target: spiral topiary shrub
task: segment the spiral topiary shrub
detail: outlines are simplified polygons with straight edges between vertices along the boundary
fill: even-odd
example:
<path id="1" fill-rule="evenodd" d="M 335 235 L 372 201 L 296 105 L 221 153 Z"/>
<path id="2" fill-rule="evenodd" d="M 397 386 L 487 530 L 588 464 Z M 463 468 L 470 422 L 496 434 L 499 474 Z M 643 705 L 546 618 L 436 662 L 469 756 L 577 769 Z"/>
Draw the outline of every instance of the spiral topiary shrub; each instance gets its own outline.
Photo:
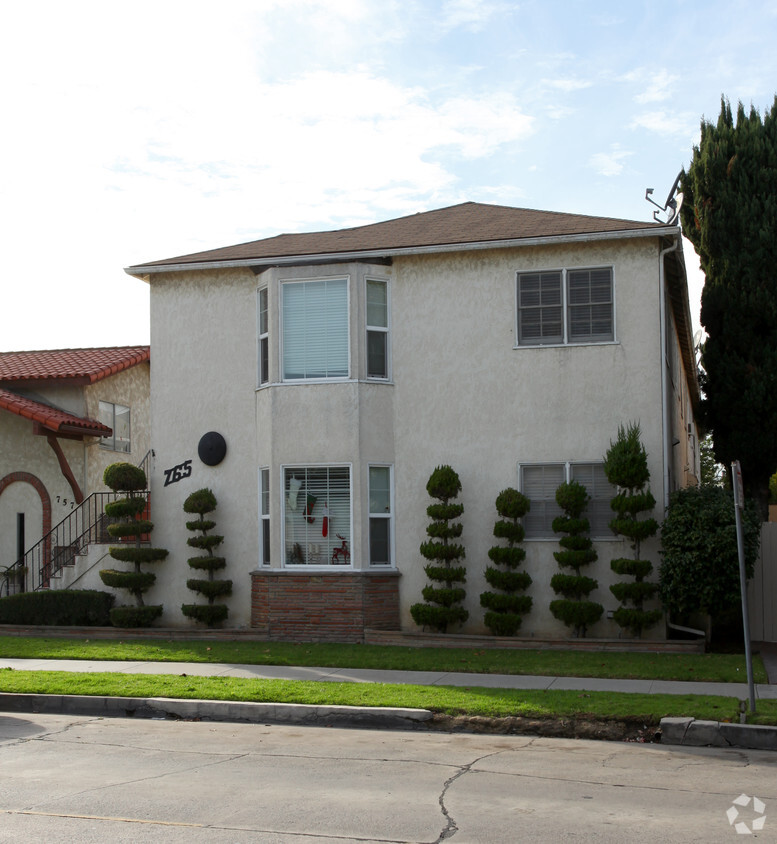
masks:
<path id="1" fill-rule="evenodd" d="M 650 476 L 646 452 L 642 443 L 639 423 L 630 423 L 628 427 L 619 426 L 618 436 L 604 457 L 604 469 L 610 483 L 618 487 L 618 493 L 611 501 L 611 507 L 617 515 L 609 524 L 614 533 L 632 540 L 633 558 L 619 558 L 611 561 L 611 569 L 618 574 L 633 577 L 634 581 L 613 584 L 609 589 L 622 604 L 614 613 L 613 618 L 620 627 L 640 638 L 642 631 L 656 625 L 664 613 L 660 609 L 644 610 L 643 603 L 653 597 L 659 589 L 658 584 L 644 581 L 654 568 L 650 561 L 640 559 L 641 543 L 657 533 L 659 524 L 653 517 L 640 518 L 640 514 L 648 513 L 654 509 L 656 502 L 648 486 Z"/>
<path id="2" fill-rule="evenodd" d="M 430 477 L 426 488 L 430 496 L 440 502 L 428 506 L 427 514 L 433 521 L 426 527 L 430 540 L 421 544 L 420 551 L 423 557 L 430 561 L 423 569 L 433 585 L 428 585 L 421 591 L 425 602 L 411 605 L 410 612 L 416 624 L 446 633 L 450 624 L 463 623 L 468 617 L 468 611 L 460 605 L 466 594 L 462 587 L 455 585 L 466 581 L 466 571 L 464 566 L 455 564 L 466 556 L 463 545 L 450 541 L 461 537 L 462 523 L 450 523 L 463 514 L 463 505 L 451 502 L 461 492 L 461 484 L 457 473 L 450 466 L 444 465 L 436 468 Z"/>
<path id="3" fill-rule="evenodd" d="M 530 510 L 530 500 L 516 490 L 509 487 L 498 494 L 495 504 L 497 512 L 502 518 L 496 522 L 493 530 L 494 536 L 507 541 L 507 547 L 497 545 L 489 549 L 488 556 L 495 565 L 486 568 L 485 577 L 487 583 L 499 592 L 488 591 L 480 594 L 480 604 L 487 610 L 484 616 L 484 623 L 497 636 L 514 636 L 522 624 L 522 617 L 530 611 L 533 599 L 529 596 L 516 594 L 530 587 L 532 580 L 528 573 L 515 571 L 525 559 L 526 551 L 517 545 L 524 539 L 525 531 L 519 520 Z"/>
<path id="4" fill-rule="evenodd" d="M 190 547 L 199 549 L 205 553 L 188 559 L 189 566 L 193 569 L 207 573 L 207 578 L 191 578 L 187 580 L 187 588 L 200 594 L 208 600 L 208 604 L 183 604 L 181 608 L 184 615 L 212 627 L 226 619 L 228 615 L 228 608 L 225 604 L 215 603 L 216 599 L 232 594 L 232 580 L 215 579 L 214 573 L 223 569 L 226 565 L 225 557 L 213 556 L 213 552 L 223 541 L 224 537 L 207 533 L 215 527 L 216 522 L 204 517 L 214 511 L 217 505 L 216 497 L 210 489 L 200 489 L 190 494 L 184 502 L 183 508 L 186 513 L 199 515 L 197 519 L 186 522 L 186 528 L 199 534 L 188 538 L 187 543 Z"/>
<path id="5" fill-rule="evenodd" d="M 552 526 L 554 532 L 567 534 L 558 541 L 563 550 L 554 552 L 554 557 L 562 568 L 571 568 L 575 574 L 556 573 L 551 579 L 551 587 L 555 593 L 564 597 L 553 600 L 550 604 L 551 614 L 572 629 L 575 636 L 585 637 L 589 626 L 598 621 L 603 613 L 603 606 L 586 598 L 599 584 L 591 577 L 581 575 L 580 569 L 596 561 L 598 556 L 589 537 L 590 523 L 582 514 L 590 497 L 583 485 L 573 481 L 559 485 L 556 494 L 556 501 L 566 515 L 553 519 Z"/>
<path id="6" fill-rule="evenodd" d="M 117 627 L 149 627 L 163 612 L 163 605 L 144 605 L 143 595 L 155 582 L 156 574 L 140 570 L 142 564 L 158 562 L 166 558 L 169 552 L 165 549 L 141 546 L 141 537 L 150 533 L 154 527 L 151 522 L 140 517 L 146 507 L 146 497 L 138 493 L 146 488 L 146 475 L 142 469 L 129 463 L 116 463 L 107 467 L 103 477 L 104 483 L 114 491 L 126 493 L 126 496 L 106 505 L 105 510 L 107 516 L 117 521 L 107 526 L 108 534 L 118 539 L 134 539 L 134 545 L 111 547 L 108 552 L 114 560 L 133 564 L 133 571 L 106 569 L 99 572 L 101 580 L 109 587 L 127 590 L 135 599 L 135 606 L 125 606 L 115 607 L 110 610 L 111 623 Z"/>

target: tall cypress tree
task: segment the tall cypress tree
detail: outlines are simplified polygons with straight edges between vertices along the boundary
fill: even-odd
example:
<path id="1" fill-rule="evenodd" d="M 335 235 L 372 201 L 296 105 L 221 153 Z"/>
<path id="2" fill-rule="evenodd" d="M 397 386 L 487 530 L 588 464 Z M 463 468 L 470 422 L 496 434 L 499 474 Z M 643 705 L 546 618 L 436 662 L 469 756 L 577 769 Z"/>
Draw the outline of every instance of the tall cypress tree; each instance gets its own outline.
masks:
<path id="1" fill-rule="evenodd" d="M 773 433 L 777 425 L 777 217 L 777 98 L 762 119 L 754 107 L 747 113 L 740 102 L 734 122 L 730 105 L 724 97 L 716 125 L 702 119 L 700 145 L 694 148 L 691 164 L 680 180 L 685 202 L 681 209 L 682 230 L 694 245 L 706 278 L 702 296 L 701 321 L 709 335 L 702 350 L 703 423 L 712 431 L 716 459 L 725 465 L 739 458 L 747 491 L 754 496 L 765 519 L 769 477 L 777 467 L 777 440 Z"/>

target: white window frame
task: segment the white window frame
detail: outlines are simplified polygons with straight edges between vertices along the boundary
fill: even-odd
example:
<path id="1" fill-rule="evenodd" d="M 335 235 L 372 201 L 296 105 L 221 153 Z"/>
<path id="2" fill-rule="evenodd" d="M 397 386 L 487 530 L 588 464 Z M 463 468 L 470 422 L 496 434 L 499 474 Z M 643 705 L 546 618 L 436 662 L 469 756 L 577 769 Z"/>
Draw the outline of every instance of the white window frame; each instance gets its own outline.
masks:
<path id="1" fill-rule="evenodd" d="M 258 360 L 257 382 L 259 386 L 266 386 L 270 381 L 269 354 L 269 288 L 265 286 L 257 290 L 257 324 L 258 346 L 257 350 Z M 264 326 L 262 322 L 262 314 L 264 314 Z M 264 297 L 264 308 L 262 301 Z"/>
<path id="2" fill-rule="evenodd" d="M 563 478 L 561 483 L 575 481 L 574 468 L 594 465 L 603 466 L 603 460 L 577 460 L 575 461 L 550 461 L 538 463 L 522 463 L 518 465 L 519 489 L 531 499 L 531 495 L 525 490 L 524 473 L 525 468 L 546 467 L 563 467 Z M 525 540 L 530 541 L 558 541 L 560 535 L 553 532 L 551 527 L 548 523 L 540 532 L 531 532 L 527 527 Z M 590 538 L 596 541 L 620 541 L 620 538 L 615 536 L 608 527 L 603 527 L 599 533 L 595 523 L 591 527 Z M 608 497 L 595 499 L 600 502 L 608 501 L 606 506 L 618 490 L 608 484 Z M 554 498 L 551 505 L 551 515 L 563 515 L 563 511 L 557 505 Z M 584 518 L 590 518 L 587 507 L 583 514 Z M 583 484 L 591 495 L 590 484 Z M 524 517 L 524 527 L 526 527 L 525 521 L 527 517 Z M 548 502 L 552 499 L 541 499 Z"/>
<path id="3" fill-rule="evenodd" d="M 515 310 L 515 348 L 526 348 L 595 345 L 603 345 L 617 343 L 616 321 L 616 286 L 615 271 L 613 265 L 605 265 L 527 270 L 516 271 L 514 292 Z M 570 336 L 571 310 L 577 305 L 571 305 L 569 292 L 570 274 L 578 272 L 592 272 L 606 269 L 610 274 L 610 287 L 611 331 L 606 337 L 602 335 L 590 335 L 573 340 Z M 560 304 L 561 322 L 561 333 L 560 338 L 556 335 L 545 343 L 542 338 L 526 340 L 521 337 L 521 307 L 520 286 L 522 277 L 535 275 L 539 276 L 559 274 L 561 300 Z M 536 307 L 530 306 L 532 310 Z"/>
<path id="4" fill-rule="evenodd" d="M 280 282 L 280 353 L 279 359 L 280 369 L 279 379 L 282 383 L 289 384 L 333 382 L 340 382 L 349 380 L 351 376 L 351 347 L 350 336 L 351 332 L 350 319 L 351 304 L 350 299 L 350 275 L 337 275 L 322 277 L 285 279 Z M 286 372 L 286 339 L 284 335 L 285 311 L 286 305 L 285 292 L 293 285 L 307 285 L 338 281 L 345 282 L 346 300 L 345 327 L 346 331 L 346 371 L 344 375 L 334 375 L 295 377 L 287 377 Z"/>
<path id="5" fill-rule="evenodd" d="M 336 570 L 350 571 L 355 568 L 355 553 L 353 539 L 354 528 L 353 517 L 353 467 L 352 463 L 339 462 L 329 463 L 283 464 L 280 468 L 279 485 L 281 496 L 280 503 L 282 516 L 281 523 L 281 535 L 282 565 L 283 569 L 308 571 L 315 570 Z M 287 529 L 286 472 L 296 472 L 301 473 L 318 469 L 348 469 L 349 497 L 348 511 L 349 525 L 348 534 L 345 538 L 350 555 L 349 564 L 331 564 L 331 552 L 327 552 L 326 562 L 310 563 L 293 563 L 289 561 L 286 547 L 287 539 Z M 340 545 L 336 535 L 342 531 L 333 524 L 331 513 L 329 524 L 328 537 L 326 541 L 321 535 L 323 507 L 319 507 L 314 513 L 316 521 L 311 529 L 311 539 L 305 538 L 305 554 L 309 553 L 308 545 L 330 545 L 334 548 Z M 302 513 L 305 502 L 306 487 L 303 483 L 298 492 L 299 499 L 296 512 Z"/>
<path id="6" fill-rule="evenodd" d="M 368 465 L 368 476 L 367 480 L 368 498 L 367 506 L 368 514 L 368 560 L 370 568 L 377 569 L 395 568 L 395 539 L 394 530 L 395 522 L 394 515 L 395 511 L 394 492 L 394 472 L 392 464 L 372 463 Z M 371 507 L 370 469 L 387 469 L 389 486 L 389 512 L 373 512 Z M 389 557 L 388 561 L 375 563 L 372 559 L 372 524 L 374 520 L 388 520 L 388 535 Z"/>
<path id="7" fill-rule="evenodd" d="M 109 425 L 112 429 L 112 433 L 101 438 L 99 447 L 116 452 L 128 454 L 131 453 L 132 435 L 131 407 L 103 400 L 99 400 L 98 405 L 98 417 L 102 423 L 104 415 L 103 408 L 110 408 L 111 421 Z M 116 409 L 117 407 L 127 411 L 128 419 L 129 435 L 126 441 L 126 448 L 122 447 L 117 447 L 116 432 Z M 102 424 L 108 424 L 106 421 Z"/>
<path id="8" fill-rule="evenodd" d="M 271 524 L 270 519 L 271 502 L 270 491 L 270 467 L 260 467 L 259 472 L 259 567 L 265 567 L 270 566 L 272 557 L 270 539 Z"/>
<path id="9" fill-rule="evenodd" d="M 365 304 L 364 308 L 365 320 L 365 374 L 367 379 L 373 381 L 391 381 L 391 311 L 390 288 L 388 279 L 366 276 L 364 288 L 365 294 Z M 383 284 L 386 295 L 386 326 L 372 325 L 369 320 L 368 291 L 370 283 Z M 385 334 L 385 375 L 371 375 L 369 369 L 369 339 L 371 333 Z"/>

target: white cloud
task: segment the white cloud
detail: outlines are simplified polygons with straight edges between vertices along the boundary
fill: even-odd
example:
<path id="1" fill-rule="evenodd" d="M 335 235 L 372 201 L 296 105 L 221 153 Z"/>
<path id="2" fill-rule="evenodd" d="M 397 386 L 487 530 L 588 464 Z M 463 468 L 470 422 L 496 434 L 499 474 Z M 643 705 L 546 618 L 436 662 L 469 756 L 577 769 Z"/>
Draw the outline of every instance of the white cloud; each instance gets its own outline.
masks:
<path id="1" fill-rule="evenodd" d="M 589 165 L 600 175 L 607 177 L 611 177 L 620 175 L 624 168 L 623 161 L 633 155 L 632 152 L 620 149 L 617 144 L 614 144 L 609 152 L 594 154 L 589 160 Z"/>
<path id="2" fill-rule="evenodd" d="M 442 7 L 440 14 L 440 24 L 445 31 L 458 28 L 464 28 L 474 31 L 482 30 L 496 14 L 512 11 L 513 7 L 509 4 L 484 0 L 448 0 Z"/>
<path id="3" fill-rule="evenodd" d="M 698 133 L 698 116 L 687 113 L 670 113 L 663 111 L 652 111 L 638 115 L 632 119 L 629 128 L 643 128 L 661 135 L 688 137 L 689 141 L 694 139 Z"/>
<path id="4" fill-rule="evenodd" d="M 631 82 L 635 82 L 645 87 L 642 91 L 634 96 L 634 101 L 641 104 L 660 102 L 670 98 L 679 78 L 665 70 L 653 71 L 642 67 L 625 75 L 624 80 Z"/>
<path id="5" fill-rule="evenodd" d="M 593 83 L 588 80 L 573 78 L 560 78 L 556 79 L 543 79 L 542 84 L 554 89 L 567 93 L 585 89 L 591 87 Z"/>

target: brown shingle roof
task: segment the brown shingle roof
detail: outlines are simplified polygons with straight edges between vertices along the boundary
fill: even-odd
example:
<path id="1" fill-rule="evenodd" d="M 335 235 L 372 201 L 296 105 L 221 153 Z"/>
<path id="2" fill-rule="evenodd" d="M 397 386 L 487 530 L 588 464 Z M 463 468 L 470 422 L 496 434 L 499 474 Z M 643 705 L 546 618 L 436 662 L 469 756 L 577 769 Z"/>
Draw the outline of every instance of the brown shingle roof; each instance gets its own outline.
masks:
<path id="1" fill-rule="evenodd" d="M 172 265 L 256 260 L 258 264 L 276 258 L 296 256 L 322 256 L 345 253 L 374 252 L 477 243 L 484 243 L 536 238 L 647 230 L 663 228 L 660 224 L 627 220 L 534 210 L 469 202 L 368 225 L 332 231 L 280 235 L 250 242 L 132 266 L 126 270 L 132 274 L 143 274 L 144 269 Z"/>
<path id="2" fill-rule="evenodd" d="M 26 397 L 20 396 L 10 391 L 0 388 L 0 409 L 8 411 L 22 417 L 38 423 L 47 430 L 57 433 L 81 433 L 92 436 L 103 436 L 111 434 L 111 429 L 98 421 L 79 417 Z"/>
<path id="3" fill-rule="evenodd" d="M 36 351 L 10 352 L 0 352 L 0 382 L 35 382 L 56 380 L 64 382 L 85 384 L 93 383 L 150 359 L 150 346 L 132 346 Z"/>

